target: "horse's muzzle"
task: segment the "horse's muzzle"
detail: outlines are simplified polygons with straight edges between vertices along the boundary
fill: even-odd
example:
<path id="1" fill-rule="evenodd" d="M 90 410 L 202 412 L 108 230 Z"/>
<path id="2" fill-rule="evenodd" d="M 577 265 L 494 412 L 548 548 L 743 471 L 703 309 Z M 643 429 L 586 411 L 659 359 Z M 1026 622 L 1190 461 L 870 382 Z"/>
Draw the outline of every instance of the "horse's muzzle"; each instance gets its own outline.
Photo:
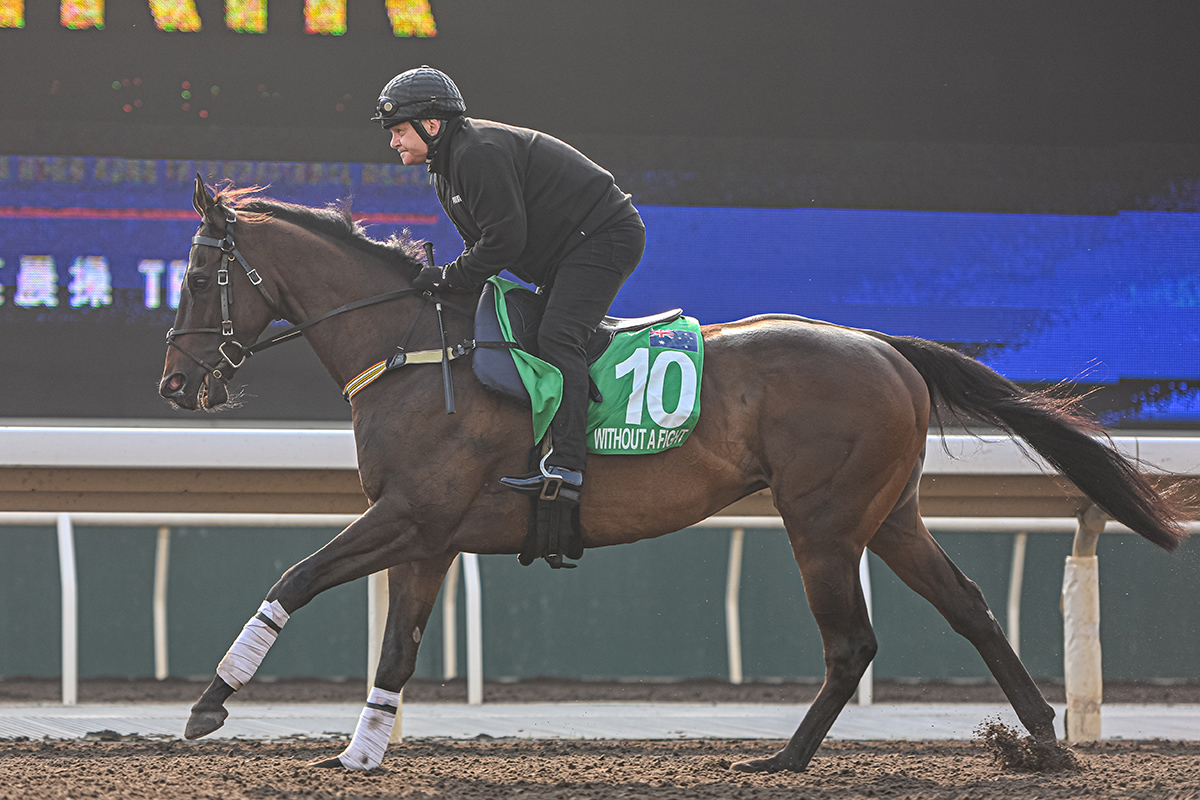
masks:
<path id="1" fill-rule="evenodd" d="M 175 372 L 165 377 L 160 383 L 159 395 L 184 410 L 196 410 L 202 407 L 207 410 L 215 409 L 228 401 L 229 397 L 225 382 L 210 375 L 191 382 L 183 372 Z"/>
<path id="2" fill-rule="evenodd" d="M 161 379 L 159 387 L 159 394 L 165 399 L 178 406 L 191 409 L 195 408 L 194 402 L 189 405 L 187 376 L 180 372 L 175 372 Z"/>

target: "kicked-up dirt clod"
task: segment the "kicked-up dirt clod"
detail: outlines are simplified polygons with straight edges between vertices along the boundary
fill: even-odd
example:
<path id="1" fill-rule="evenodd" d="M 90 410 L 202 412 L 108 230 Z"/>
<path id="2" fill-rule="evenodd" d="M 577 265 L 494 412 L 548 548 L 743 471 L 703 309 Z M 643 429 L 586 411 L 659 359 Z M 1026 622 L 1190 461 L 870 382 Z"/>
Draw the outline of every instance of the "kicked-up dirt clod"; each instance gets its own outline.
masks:
<path id="1" fill-rule="evenodd" d="M 1040 742 L 996 720 L 984 720 L 975 732 L 980 741 L 992 752 L 997 764 L 1004 769 L 1034 772 L 1078 772 L 1082 767 L 1073 752 L 1061 743 Z"/>

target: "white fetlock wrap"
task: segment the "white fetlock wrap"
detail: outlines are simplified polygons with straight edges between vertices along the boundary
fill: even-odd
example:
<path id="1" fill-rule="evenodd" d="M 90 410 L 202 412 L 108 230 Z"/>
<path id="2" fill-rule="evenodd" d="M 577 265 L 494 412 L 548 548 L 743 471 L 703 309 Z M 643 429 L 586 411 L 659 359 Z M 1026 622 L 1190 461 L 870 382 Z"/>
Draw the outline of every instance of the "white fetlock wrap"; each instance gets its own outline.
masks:
<path id="1" fill-rule="evenodd" d="M 216 672 L 221 679 L 235 690 L 242 688 L 253 676 L 290 616 L 277 601 L 264 602 L 256 615 L 249 620 L 218 666 Z"/>
<path id="2" fill-rule="evenodd" d="M 380 765 L 384 757 L 396 718 L 400 694 L 373 687 L 360 717 L 350 745 L 338 757 L 343 766 L 352 770 L 370 770 Z"/>

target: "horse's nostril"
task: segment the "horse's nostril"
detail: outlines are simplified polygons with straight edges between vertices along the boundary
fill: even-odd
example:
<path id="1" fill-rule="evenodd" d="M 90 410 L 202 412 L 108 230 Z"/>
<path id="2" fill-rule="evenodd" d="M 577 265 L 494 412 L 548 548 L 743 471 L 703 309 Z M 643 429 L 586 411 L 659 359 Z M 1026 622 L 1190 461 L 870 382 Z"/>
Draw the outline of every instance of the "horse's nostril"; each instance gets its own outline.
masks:
<path id="1" fill-rule="evenodd" d="M 185 377 L 179 373 L 174 373 L 163 381 L 163 389 L 167 392 L 177 392 L 183 387 L 186 381 Z"/>

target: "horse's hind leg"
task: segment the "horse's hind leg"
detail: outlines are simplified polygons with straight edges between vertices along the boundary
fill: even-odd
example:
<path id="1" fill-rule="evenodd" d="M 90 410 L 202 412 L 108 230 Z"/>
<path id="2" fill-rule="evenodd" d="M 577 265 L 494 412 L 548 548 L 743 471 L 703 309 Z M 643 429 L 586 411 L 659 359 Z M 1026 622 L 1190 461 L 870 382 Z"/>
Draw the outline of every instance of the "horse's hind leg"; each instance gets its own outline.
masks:
<path id="1" fill-rule="evenodd" d="M 818 545 L 792 535 L 793 550 L 800 565 L 807 601 L 821 632 L 825 665 L 824 683 L 797 730 L 783 750 L 770 757 L 735 763 L 734 769 L 751 772 L 798 771 L 805 769 L 830 728 L 853 693 L 877 649 L 859 579 L 858 566 L 862 551 L 854 546 L 852 537 L 841 539 L 825 539 Z"/>
<path id="2" fill-rule="evenodd" d="M 931 603 L 945 618 L 954 630 L 966 638 L 978 651 L 1010 702 L 1022 723 L 1035 739 L 1050 742 L 1056 739 L 1053 723 L 1054 711 L 1046 702 L 989 609 L 978 586 L 961 572 L 932 537 L 921 520 L 915 495 L 892 512 L 868 545 L 907 585 Z"/>
<path id="3" fill-rule="evenodd" d="M 384 756 L 398 709 L 401 690 L 415 670 L 418 649 L 441 584 L 455 554 L 450 553 L 427 560 L 398 565 L 388 569 L 389 605 L 384 638 L 374 681 L 350 744 L 337 757 L 311 762 L 313 767 L 343 767 L 354 770 L 368 770 L 379 766 Z"/>

